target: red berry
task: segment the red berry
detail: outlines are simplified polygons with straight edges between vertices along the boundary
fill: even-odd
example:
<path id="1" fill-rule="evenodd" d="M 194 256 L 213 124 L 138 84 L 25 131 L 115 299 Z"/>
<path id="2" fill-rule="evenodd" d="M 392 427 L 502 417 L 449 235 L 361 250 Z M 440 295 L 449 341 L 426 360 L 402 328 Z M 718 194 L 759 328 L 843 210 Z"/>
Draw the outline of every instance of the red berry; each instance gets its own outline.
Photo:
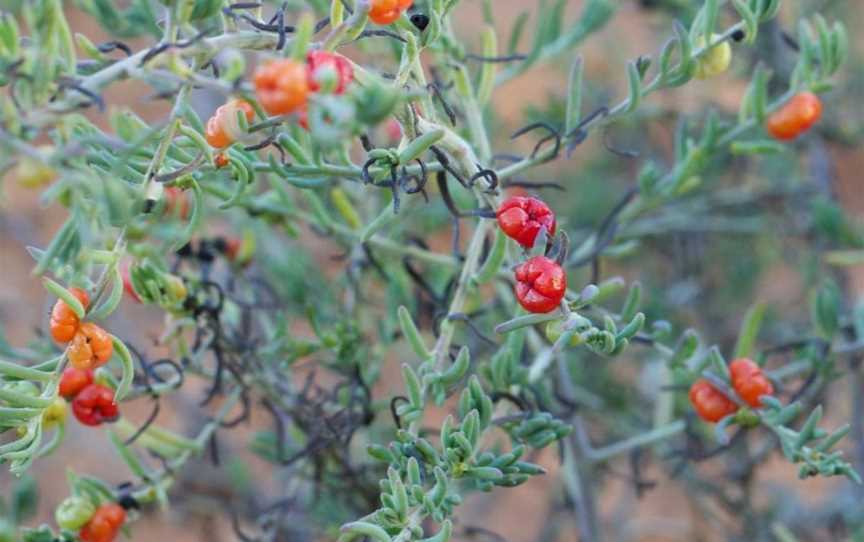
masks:
<path id="1" fill-rule="evenodd" d="M 771 395 L 774 391 L 773 386 L 757 364 L 751 360 L 743 358 L 732 361 L 729 367 L 732 385 L 739 396 L 750 406 L 756 408 L 761 408 L 762 404 L 759 398 L 763 395 Z"/>
<path id="2" fill-rule="evenodd" d="M 818 96 L 810 92 L 801 92 L 792 97 L 786 104 L 769 116 L 766 122 L 766 130 L 775 138 L 781 140 L 790 140 L 794 139 L 808 130 L 821 118 L 822 110 L 822 103 Z"/>
<path id="3" fill-rule="evenodd" d="M 98 507 L 89 521 L 80 529 L 79 536 L 83 542 L 112 542 L 116 537 L 126 518 L 126 512 L 119 504 L 113 503 L 106 503 Z"/>
<path id="4" fill-rule="evenodd" d="M 68 367 L 63 371 L 59 386 L 59 395 L 68 400 L 71 400 L 81 392 L 84 388 L 93 383 L 94 379 L 94 375 L 92 370 L 84 370 L 73 367 Z"/>
<path id="5" fill-rule="evenodd" d="M 72 409 L 75 416 L 82 424 L 90 426 L 97 426 L 105 422 L 113 422 L 118 418 L 119 414 L 118 406 L 114 402 L 114 391 L 107 387 L 100 384 L 90 384 L 78 393 L 72 402 Z"/>
<path id="6" fill-rule="evenodd" d="M 690 400 L 700 418 L 708 422 L 716 423 L 725 417 L 736 412 L 739 408 L 737 404 L 724 395 L 721 391 L 716 388 L 708 381 L 704 379 L 700 379 L 691 386 L 689 393 Z"/>
<path id="7" fill-rule="evenodd" d="M 352 66 L 348 59 L 341 55 L 324 51 L 312 51 L 307 54 L 307 67 L 309 86 L 309 90 L 315 92 L 320 91 L 320 85 L 317 78 L 323 68 L 328 68 L 334 70 L 337 76 L 337 85 L 334 91 L 335 95 L 344 93 L 347 87 L 353 80 L 354 75 Z"/>
<path id="8" fill-rule="evenodd" d="M 566 274 L 561 266 L 557 262 L 543 256 L 535 256 L 519 266 L 515 269 L 516 287 L 516 295 L 519 302 L 527 311 L 534 313 L 548 313 L 558 307 L 566 292 L 567 284 Z"/>
<path id="9" fill-rule="evenodd" d="M 505 234 L 515 240 L 525 248 L 531 248 L 534 244 L 536 238 L 542 227 L 546 230 L 547 236 L 552 237 L 556 230 L 556 221 L 554 213 L 543 201 L 533 197 L 514 196 L 507 199 L 499 208 L 497 212 L 497 218 L 500 227 Z"/>

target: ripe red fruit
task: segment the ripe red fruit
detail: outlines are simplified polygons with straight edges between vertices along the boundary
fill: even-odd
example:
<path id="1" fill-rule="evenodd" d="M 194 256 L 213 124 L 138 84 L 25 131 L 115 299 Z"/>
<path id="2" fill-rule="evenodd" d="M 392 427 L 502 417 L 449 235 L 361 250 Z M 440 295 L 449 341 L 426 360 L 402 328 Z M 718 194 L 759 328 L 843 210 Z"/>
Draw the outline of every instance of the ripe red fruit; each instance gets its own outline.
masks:
<path id="1" fill-rule="evenodd" d="M 80 529 L 79 536 L 83 542 L 112 542 L 116 537 L 119 531 L 126 519 L 126 512 L 118 503 L 107 503 L 99 506 L 89 521 Z"/>
<path id="2" fill-rule="evenodd" d="M 75 416 L 82 424 L 89 426 L 97 426 L 103 423 L 115 421 L 119 415 L 119 410 L 117 405 L 114 401 L 114 391 L 107 387 L 100 384 L 90 384 L 78 393 L 72 402 L 72 409 Z"/>
<path id="3" fill-rule="evenodd" d="M 558 307 L 566 292 L 567 284 L 566 274 L 561 266 L 557 262 L 543 256 L 535 256 L 519 266 L 515 269 L 516 287 L 516 297 L 522 307 L 533 313 L 548 313 Z"/>
<path id="4" fill-rule="evenodd" d="M 545 227 L 548 237 L 554 236 L 556 229 L 556 221 L 554 213 L 543 201 L 533 197 L 514 196 L 509 198 L 502 203 L 497 212 L 497 219 L 500 227 L 505 234 L 515 240 L 525 248 L 531 248 L 534 244 L 535 240 L 541 229 Z"/>
<path id="5" fill-rule="evenodd" d="M 67 400 L 71 400 L 81 392 L 84 388 L 93 383 L 94 379 L 94 374 L 92 370 L 84 370 L 73 367 L 68 367 L 63 371 L 59 385 L 59 395 Z"/>
<path id="6" fill-rule="evenodd" d="M 761 408 L 762 404 L 759 398 L 763 395 L 771 395 L 774 391 L 773 386 L 757 364 L 751 360 L 743 358 L 732 361 L 729 367 L 732 385 L 739 396 L 750 406 L 756 408 Z"/>
<path id="7" fill-rule="evenodd" d="M 347 87 L 353 80 L 354 74 L 352 65 L 344 56 L 324 51 L 312 51 L 307 54 L 307 67 L 309 86 L 309 91 L 316 92 L 320 90 L 320 85 L 318 79 L 322 69 L 331 69 L 335 71 L 337 76 L 337 85 L 334 91 L 335 95 L 344 93 Z"/>
<path id="8" fill-rule="evenodd" d="M 59 298 L 52 309 L 49 325 L 50 332 L 55 341 L 62 343 L 68 342 L 73 339 L 80 325 L 80 321 L 78 317 L 66 303 Z M 89 305 L 89 297 L 86 291 L 79 288 L 70 288 L 69 292 L 79 300 L 86 310 Z"/>
<path id="9" fill-rule="evenodd" d="M 689 393 L 690 400 L 699 417 L 708 422 L 715 423 L 721 420 L 725 417 L 736 412 L 739 408 L 737 404 L 727 397 L 719 390 L 712 385 L 708 380 L 700 379 L 691 386 Z"/>
<path id="10" fill-rule="evenodd" d="M 766 130 L 775 138 L 781 140 L 793 140 L 811 128 L 821 118 L 822 110 L 822 103 L 818 96 L 810 92 L 801 92 L 792 97 L 786 104 L 769 116 L 766 122 Z"/>

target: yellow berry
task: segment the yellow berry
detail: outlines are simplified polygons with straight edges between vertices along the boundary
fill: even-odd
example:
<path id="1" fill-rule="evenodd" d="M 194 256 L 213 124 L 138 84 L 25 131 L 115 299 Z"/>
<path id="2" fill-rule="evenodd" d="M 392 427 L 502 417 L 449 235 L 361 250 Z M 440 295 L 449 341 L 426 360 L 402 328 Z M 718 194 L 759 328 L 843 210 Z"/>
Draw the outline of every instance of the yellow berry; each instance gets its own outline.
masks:
<path id="1" fill-rule="evenodd" d="M 67 414 L 66 400 L 58 397 L 55 401 L 44 410 L 42 420 L 44 429 L 48 429 L 55 426 L 64 424 Z"/>
<path id="2" fill-rule="evenodd" d="M 697 60 L 696 70 L 694 75 L 698 79 L 706 79 L 717 75 L 724 72 L 729 68 L 732 57 L 732 52 L 731 47 L 728 41 L 724 41 L 709 50 Z M 702 47 L 706 44 L 704 37 L 699 37 L 695 42 L 696 47 Z M 712 40 L 719 38 L 719 35 L 712 35 Z"/>

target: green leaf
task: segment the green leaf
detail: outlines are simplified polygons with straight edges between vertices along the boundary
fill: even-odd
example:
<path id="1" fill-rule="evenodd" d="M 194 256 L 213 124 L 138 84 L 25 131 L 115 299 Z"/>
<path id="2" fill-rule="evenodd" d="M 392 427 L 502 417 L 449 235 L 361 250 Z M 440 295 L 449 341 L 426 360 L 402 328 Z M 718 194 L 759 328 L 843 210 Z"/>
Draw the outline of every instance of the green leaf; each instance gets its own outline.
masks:
<path id="1" fill-rule="evenodd" d="M 444 137 L 445 133 L 444 129 L 436 129 L 422 135 L 415 139 L 400 152 L 399 157 L 399 163 L 405 165 L 418 158 L 430 148 Z"/>
<path id="2" fill-rule="evenodd" d="M 134 377 L 134 362 L 128 349 L 124 343 L 115 336 L 111 335 L 113 345 L 118 357 L 121 362 L 123 372 L 121 380 L 115 392 L 114 402 L 120 402 L 127 395 L 131 387 Z"/>
<path id="3" fill-rule="evenodd" d="M 495 238 L 492 248 L 489 254 L 481 267 L 474 276 L 474 281 L 478 284 L 485 284 L 495 277 L 503 264 L 506 254 L 506 249 L 507 237 L 500 228 L 496 229 Z"/>
<path id="4" fill-rule="evenodd" d="M 508 54 L 512 55 L 516 53 L 518 46 L 520 40 L 525 27 L 529 19 L 529 13 L 526 11 L 522 11 L 514 22 L 510 35 L 508 46 Z"/>
<path id="5" fill-rule="evenodd" d="M 751 44 L 754 43 L 758 33 L 759 21 L 758 15 L 751 9 L 745 0 L 733 0 L 732 2 L 734 7 L 743 20 L 745 27 L 745 43 Z"/>
<path id="6" fill-rule="evenodd" d="M 90 312 L 90 318 L 98 320 L 102 320 L 114 312 L 121 302 L 124 290 L 123 278 L 118 265 L 115 261 L 109 273 L 111 277 L 110 295 L 97 307 Z"/>
<path id="7" fill-rule="evenodd" d="M 642 294 L 642 287 L 640 282 L 636 281 L 632 283 L 623 307 L 620 314 L 620 319 L 623 321 L 629 321 L 633 319 L 640 306 Z"/>
<path id="8" fill-rule="evenodd" d="M 757 303 L 749 309 L 741 326 L 738 337 L 734 353 L 735 358 L 742 358 L 750 357 L 764 318 L 766 305 L 762 303 Z"/>
<path id="9" fill-rule="evenodd" d="M 15 483 L 11 493 L 11 506 L 10 515 L 13 522 L 19 524 L 29 519 L 36 513 L 38 505 L 38 488 L 35 479 L 31 476 L 25 475 L 16 483 Z"/>
<path id="10" fill-rule="evenodd" d="M 60 299 L 73 310 L 73 311 L 79 319 L 83 319 L 85 315 L 85 309 L 81 302 L 68 290 L 56 282 L 49 278 L 45 277 L 43 280 L 43 284 L 48 291 Z"/>
<path id="11" fill-rule="evenodd" d="M 730 146 L 730 150 L 732 154 L 739 155 L 770 154 L 778 154 L 787 150 L 788 146 L 782 144 L 776 141 L 768 140 L 755 140 L 753 141 L 734 141 Z"/>
<path id="12" fill-rule="evenodd" d="M 495 82 L 495 78 L 497 71 L 497 63 L 493 62 L 484 62 L 481 69 L 481 73 L 476 92 L 478 105 L 482 107 L 488 103 L 493 93 Z M 497 39 L 494 26 L 486 26 L 482 32 L 481 37 L 483 56 L 490 58 L 498 56 L 497 45 Z"/>
<path id="13" fill-rule="evenodd" d="M 838 330 L 841 295 L 839 290 L 835 283 L 830 281 L 825 283 L 811 294 L 810 303 L 811 320 L 820 336 L 826 340 L 830 340 Z"/>
<path id="14" fill-rule="evenodd" d="M 581 56 L 577 56 L 573 62 L 569 75 L 568 82 L 564 133 L 569 134 L 579 123 L 581 116 L 581 110 L 583 79 L 584 63 Z"/>
<path id="15" fill-rule="evenodd" d="M 175 251 L 187 244 L 194 234 L 199 228 L 203 219 L 204 201 L 204 197 L 202 189 L 195 179 L 190 179 L 191 188 L 193 198 L 192 199 L 193 204 L 191 214 L 187 224 L 183 231 L 178 235 L 172 244 L 171 250 Z"/>
<path id="16" fill-rule="evenodd" d="M 624 111 L 626 114 L 637 109 L 641 101 L 642 96 L 641 91 L 641 78 L 638 67 L 637 62 L 635 61 L 629 63 L 627 68 L 628 78 L 628 104 Z"/>
<path id="17" fill-rule="evenodd" d="M 411 405 L 417 409 L 422 409 L 424 405 L 422 389 L 420 382 L 414 370 L 407 364 L 402 364 L 402 374 L 406 389 L 406 394 Z"/>
<path id="18" fill-rule="evenodd" d="M 464 345 L 459 351 L 456 359 L 450 367 L 441 374 L 440 379 L 441 383 L 445 385 L 452 385 L 459 381 L 467 372 L 467 371 L 470 366 L 470 350 Z"/>
<path id="19" fill-rule="evenodd" d="M 431 357 L 432 353 L 428 350 L 423 339 L 412 318 L 407 308 L 403 305 L 398 308 L 398 317 L 402 331 L 415 353 L 421 360 L 425 360 Z"/>
<path id="20" fill-rule="evenodd" d="M 111 442 L 118 454 L 133 474 L 143 479 L 147 479 L 148 475 L 147 470 L 133 451 L 129 447 L 125 445 L 114 430 L 109 431 L 109 438 Z"/>

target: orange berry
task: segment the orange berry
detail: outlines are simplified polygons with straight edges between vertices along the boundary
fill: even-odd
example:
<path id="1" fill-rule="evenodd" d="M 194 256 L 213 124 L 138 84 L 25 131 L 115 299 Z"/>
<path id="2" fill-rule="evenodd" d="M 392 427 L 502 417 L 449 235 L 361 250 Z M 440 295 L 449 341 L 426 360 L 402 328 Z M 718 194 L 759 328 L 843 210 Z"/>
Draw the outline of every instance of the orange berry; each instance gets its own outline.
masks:
<path id="1" fill-rule="evenodd" d="M 401 0 L 372 0 L 369 12 L 369 17 L 372 22 L 381 25 L 389 25 L 399 18 L 401 14 L 400 4 Z"/>
<path id="2" fill-rule="evenodd" d="M 99 506 L 89 521 L 80 529 L 79 536 L 83 542 L 113 542 L 126 519 L 126 511 L 119 505 L 115 503 L 109 503 Z"/>
<path id="3" fill-rule="evenodd" d="M 689 393 L 690 400 L 699 417 L 708 422 L 714 423 L 718 422 L 728 415 L 733 414 L 739 409 L 738 405 L 727 397 L 707 380 L 701 378 L 691 386 Z"/>
<path id="4" fill-rule="evenodd" d="M 761 367 L 751 360 L 744 358 L 733 360 L 729 367 L 732 385 L 739 396 L 749 405 L 754 408 L 761 408 L 762 404 L 760 398 L 763 395 L 771 395 L 774 390 L 773 385 L 763 373 Z"/>
<path id="5" fill-rule="evenodd" d="M 215 148 L 223 148 L 230 145 L 243 135 L 237 122 L 237 112 L 242 111 L 249 122 L 254 118 L 254 108 L 247 102 L 243 100 L 234 99 L 219 107 L 211 118 L 208 120 L 205 131 L 205 138 L 210 145 Z"/>
<path id="6" fill-rule="evenodd" d="M 49 323 L 49 329 L 51 334 L 55 341 L 62 343 L 68 342 L 73 339 L 78 330 L 80 322 L 78 317 L 70 307 L 63 300 L 58 300 L 53 307 Z M 85 291 L 79 288 L 72 288 L 69 290 L 81 303 L 85 309 L 89 306 L 89 296 Z"/>
<path id="7" fill-rule="evenodd" d="M 282 59 L 257 68 L 253 79 L 258 100 L 266 112 L 271 115 L 280 115 L 292 113 L 301 109 L 305 106 L 309 90 L 308 73 L 305 65 L 290 59 Z"/>
<path id="8" fill-rule="evenodd" d="M 98 368 L 109 361 L 113 353 L 113 345 L 111 337 L 104 329 L 93 323 L 87 322 L 80 325 L 80 329 L 73 339 L 67 352 L 70 364 L 75 368 L 84 370 Z"/>
<path id="9" fill-rule="evenodd" d="M 818 96 L 810 92 L 801 92 L 792 97 L 786 104 L 769 116 L 766 122 L 766 130 L 775 138 L 781 140 L 791 140 L 806 132 L 821 118 L 822 110 L 822 103 Z"/>

